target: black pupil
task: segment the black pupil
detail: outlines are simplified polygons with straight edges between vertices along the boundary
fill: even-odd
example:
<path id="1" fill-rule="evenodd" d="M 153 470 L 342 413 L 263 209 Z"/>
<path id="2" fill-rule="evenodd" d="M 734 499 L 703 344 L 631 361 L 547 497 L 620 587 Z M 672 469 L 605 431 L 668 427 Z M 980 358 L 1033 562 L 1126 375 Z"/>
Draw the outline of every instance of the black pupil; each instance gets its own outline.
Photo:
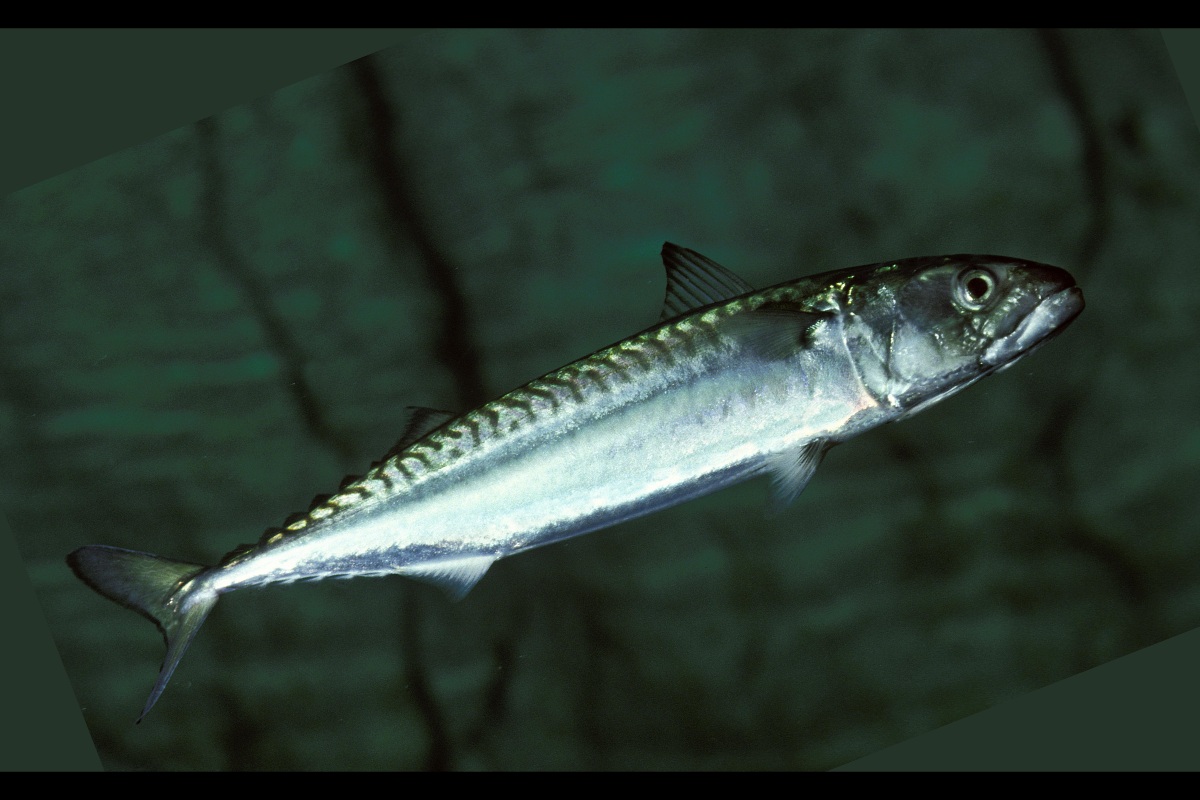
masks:
<path id="1" fill-rule="evenodd" d="M 987 293 L 990 287 L 989 281 L 979 275 L 968 280 L 966 284 L 966 288 L 968 293 L 972 299 L 977 301 L 983 298 Z"/>

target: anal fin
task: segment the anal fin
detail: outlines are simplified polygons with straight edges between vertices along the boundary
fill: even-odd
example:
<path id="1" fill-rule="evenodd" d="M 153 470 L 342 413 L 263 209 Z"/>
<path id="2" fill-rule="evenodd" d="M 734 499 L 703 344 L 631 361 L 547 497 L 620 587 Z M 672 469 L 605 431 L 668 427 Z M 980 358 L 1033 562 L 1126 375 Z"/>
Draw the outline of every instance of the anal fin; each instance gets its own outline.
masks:
<path id="1" fill-rule="evenodd" d="M 397 573 L 418 579 L 441 587 L 452 599 L 457 600 L 465 596 L 482 577 L 497 558 L 491 555 L 482 554 L 452 558 L 448 558 L 406 565 L 396 570 Z"/>

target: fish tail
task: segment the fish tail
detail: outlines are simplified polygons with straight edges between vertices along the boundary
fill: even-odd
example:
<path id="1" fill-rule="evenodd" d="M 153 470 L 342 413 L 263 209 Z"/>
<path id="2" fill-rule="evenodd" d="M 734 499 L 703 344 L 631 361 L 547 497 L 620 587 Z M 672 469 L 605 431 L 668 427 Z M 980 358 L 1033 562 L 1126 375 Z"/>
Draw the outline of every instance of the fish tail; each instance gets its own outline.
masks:
<path id="1" fill-rule="evenodd" d="M 143 615 L 155 623 L 163 634 L 167 649 L 157 680 L 137 721 L 141 722 L 160 696 L 191 641 L 218 599 L 218 593 L 197 578 L 209 568 L 200 565 L 167 559 L 151 554 L 106 546 L 93 545 L 79 548 L 66 557 L 68 564 L 79 578 L 100 594 Z"/>

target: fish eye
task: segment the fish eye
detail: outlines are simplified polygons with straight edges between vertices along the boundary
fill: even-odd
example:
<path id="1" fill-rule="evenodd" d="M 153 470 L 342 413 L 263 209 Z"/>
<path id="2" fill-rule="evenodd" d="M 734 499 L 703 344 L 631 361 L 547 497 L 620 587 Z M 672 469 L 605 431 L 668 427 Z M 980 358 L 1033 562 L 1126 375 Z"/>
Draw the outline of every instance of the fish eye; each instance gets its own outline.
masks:
<path id="1" fill-rule="evenodd" d="M 956 298 L 960 304 L 969 310 L 976 311 L 981 310 L 993 296 L 996 285 L 996 280 L 993 274 L 986 270 L 978 268 L 972 268 L 961 271 L 957 277 L 956 288 Z"/>

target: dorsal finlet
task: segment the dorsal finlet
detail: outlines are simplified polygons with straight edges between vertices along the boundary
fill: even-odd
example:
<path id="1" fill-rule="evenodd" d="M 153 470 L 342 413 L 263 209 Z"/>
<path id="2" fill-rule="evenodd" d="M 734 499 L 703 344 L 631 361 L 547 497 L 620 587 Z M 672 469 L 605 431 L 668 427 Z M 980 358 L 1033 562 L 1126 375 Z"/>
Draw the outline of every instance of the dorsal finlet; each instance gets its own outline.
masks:
<path id="1" fill-rule="evenodd" d="M 457 416 L 452 412 L 424 407 L 412 406 L 407 424 L 401 436 L 394 446 L 384 455 L 383 461 L 399 453 L 424 436 Z"/>
<path id="2" fill-rule="evenodd" d="M 724 301 L 754 291 L 754 287 L 716 262 L 695 251 L 665 242 L 661 253 L 667 276 L 666 292 L 660 321 L 671 319 L 705 306 Z"/>

